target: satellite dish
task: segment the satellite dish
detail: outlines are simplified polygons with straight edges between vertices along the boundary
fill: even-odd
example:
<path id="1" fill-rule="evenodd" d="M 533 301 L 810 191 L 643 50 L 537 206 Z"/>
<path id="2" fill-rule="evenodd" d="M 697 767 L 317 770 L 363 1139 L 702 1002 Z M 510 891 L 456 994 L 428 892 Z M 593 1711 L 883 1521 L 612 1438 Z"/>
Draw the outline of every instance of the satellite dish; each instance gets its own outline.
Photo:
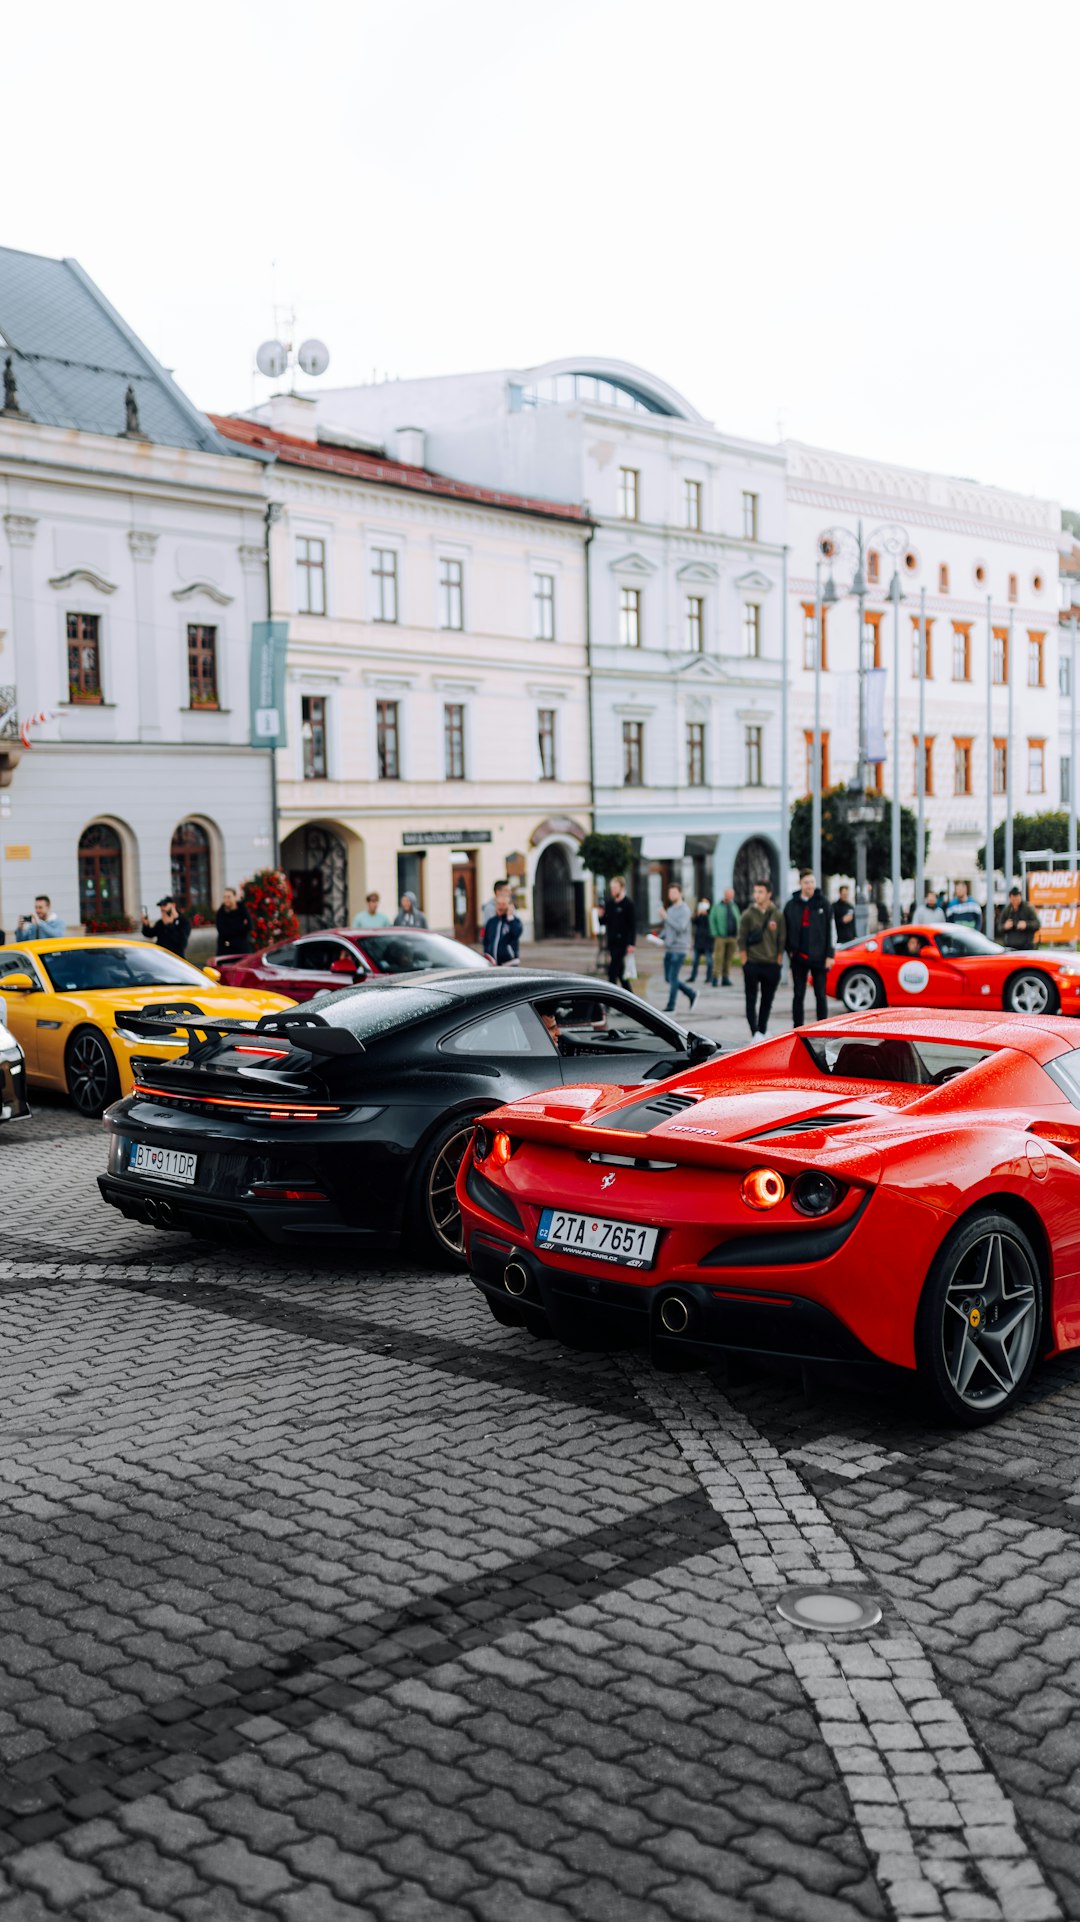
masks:
<path id="1" fill-rule="evenodd" d="M 270 340 L 261 344 L 256 353 L 256 364 L 259 372 L 270 379 L 279 378 L 285 373 L 288 361 L 287 352 L 283 344 L 276 340 Z"/>
<path id="2" fill-rule="evenodd" d="M 326 371 L 330 358 L 328 350 L 323 342 L 315 338 L 302 341 L 298 350 L 297 357 L 300 368 L 306 375 L 317 376 Z"/>

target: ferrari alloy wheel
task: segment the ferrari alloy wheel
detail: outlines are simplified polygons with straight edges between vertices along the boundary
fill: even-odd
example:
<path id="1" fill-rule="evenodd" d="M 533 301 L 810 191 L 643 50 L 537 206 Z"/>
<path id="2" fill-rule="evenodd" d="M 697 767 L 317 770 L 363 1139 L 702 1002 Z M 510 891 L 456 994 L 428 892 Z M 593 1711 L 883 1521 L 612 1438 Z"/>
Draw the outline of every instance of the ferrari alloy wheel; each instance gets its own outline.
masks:
<path id="1" fill-rule="evenodd" d="M 459 1117 L 438 1134 L 430 1145 L 421 1165 L 420 1186 L 424 1225 L 427 1231 L 427 1238 L 446 1261 L 458 1268 L 464 1263 L 464 1232 L 456 1191 L 457 1174 L 473 1134 L 473 1117 Z"/>
<path id="2" fill-rule="evenodd" d="M 958 1226 L 938 1255 L 923 1292 L 916 1329 L 916 1346 L 920 1377 L 946 1415 L 971 1427 L 1001 1416 L 1015 1401 L 1034 1367 L 1043 1317 L 1043 1284 L 1039 1265 L 1027 1236 L 1009 1217 L 982 1209 Z"/>
<path id="3" fill-rule="evenodd" d="M 1037 969 L 1026 969 L 1012 976 L 1007 983 L 1002 1003 L 1007 1010 L 1033 1016 L 1056 1013 L 1059 1005 L 1059 999 L 1055 985 L 1049 977 Z"/>
<path id="4" fill-rule="evenodd" d="M 73 1104 L 80 1114 L 89 1119 L 97 1119 L 120 1094 L 119 1076 L 114 1057 L 106 1042 L 93 1028 L 84 1027 L 77 1030 L 68 1043 L 65 1058 L 67 1088 Z"/>
<path id="5" fill-rule="evenodd" d="M 885 1005 L 885 994 L 879 977 L 872 970 L 865 968 L 853 968 L 844 973 L 839 983 L 838 994 L 845 1008 L 852 1013 L 864 1012 Z"/>

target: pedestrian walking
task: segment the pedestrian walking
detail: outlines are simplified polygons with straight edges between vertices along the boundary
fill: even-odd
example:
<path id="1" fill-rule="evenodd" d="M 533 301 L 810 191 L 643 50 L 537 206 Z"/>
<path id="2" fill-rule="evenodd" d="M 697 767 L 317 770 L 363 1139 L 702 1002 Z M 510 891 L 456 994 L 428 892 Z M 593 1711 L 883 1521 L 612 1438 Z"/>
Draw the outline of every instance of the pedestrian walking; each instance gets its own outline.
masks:
<path id="1" fill-rule="evenodd" d="M 1041 924 L 1036 909 L 1025 901 L 1020 887 L 1014 884 L 1010 889 L 1006 905 L 999 911 L 995 931 L 998 939 L 1006 948 L 1018 950 L 1031 948 L 1036 945 Z"/>
<path id="2" fill-rule="evenodd" d="M 396 927 L 410 927 L 427 928 L 427 918 L 419 908 L 416 894 L 411 891 L 404 891 L 400 898 L 400 909 L 392 924 Z"/>
<path id="3" fill-rule="evenodd" d="M 35 897 L 33 914 L 20 916 L 14 938 L 15 942 L 62 937 L 66 932 L 65 922 L 59 915 L 53 915 L 51 901 L 47 895 L 40 894 Z"/>
<path id="4" fill-rule="evenodd" d="M 498 966 L 519 964 L 519 946 L 524 927 L 514 911 L 511 883 L 507 879 L 496 883 L 494 893 L 494 911 L 485 924 L 483 935 L 483 951 Z"/>
<path id="5" fill-rule="evenodd" d="M 700 964 L 705 966 L 705 985 L 711 987 L 716 985 L 713 967 L 713 938 L 710 925 L 711 903 L 707 897 L 700 897 L 697 902 L 692 921 L 692 949 L 693 959 L 688 981 L 691 986 L 695 984 Z"/>
<path id="6" fill-rule="evenodd" d="M 679 885 L 673 883 L 668 890 L 669 905 L 662 918 L 659 935 L 649 937 L 660 942 L 664 950 L 663 962 L 665 979 L 668 989 L 668 999 L 665 1012 L 674 1012 L 678 993 L 686 995 L 692 1008 L 697 998 L 697 990 L 680 979 L 683 964 L 692 946 L 692 917 Z"/>
<path id="7" fill-rule="evenodd" d="M 753 1040 L 764 1040 L 773 1001 L 780 981 L 780 964 L 784 949 L 784 920 L 772 899 L 771 885 L 758 881 L 753 888 L 753 903 L 741 916 L 738 934 L 738 947 L 743 956 L 743 971 L 747 1018 Z"/>
<path id="8" fill-rule="evenodd" d="M 216 912 L 215 921 L 217 933 L 217 954 L 222 955 L 234 955 L 251 953 L 253 946 L 253 926 L 250 914 L 243 900 L 239 899 L 235 889 L 228 887 L 223 890 L 222 904 Z"/>
<path id="9" fill-rule="evenodd" d="M 180 957 L 184 955 L 190 934 L 190 922 L 180 912 L 174 896 L 168 895 L 158 900 L 159 916 L 157 922 L 152 925 L 144 907 L 142 918 L 142 928 L 144 936 L 158 945 Z"/>
<path id="10" fill-rule="evenodd" d="M 604 931 L 608 956 L 608 980 L 614 984 L 631 985 L 626 973 L 627 957 L 635 955 L 636 935 L 636 911 L 633 902 L 627 894 L 625 879 L 621 874 L 610 878 L 606 899 L 599 909 L 599 919 Z M 634 959 L 631 979 L 636 979 L 636 958 Z"/>
<path id="11" fill-rule="evenodd" d="M 855 938 L 855 912 L 854 905 L 850 900 L 850 888 L 845 884 L 838 889 L 838 898 L 832 907 L 832 912 L 836 945 L 840 945 Z"/>
<path id="12" fill-rule="evenodd" d="M 803 1025 L 807 979 L 812 980 L 815 998 L 816 1019 L 825 1020 L 828 1011 L 825 984 L 828 959 L 832 951 L 832 933 L 828 906 L 811 869 L 803 869 L 800 874 L 799 889 L 786 904 L 784 912 L 786 947 L 791 963 L 793 988 L 792 1025 L 797 1028 Z"/>
<path id="13" fill-rule="evenodd" d="M 948 905 L 945 916 L 947 922 L 961 925 L 976 929 L 980 928 L 983 916 L 978 903 L 971 899 L 969 885 L 966 880 L 958 880 L 955 885 L 955 893 Z"/>
<path id="14" fill-rule="evenodd" d="M 713 982 L 723 986 L 731 986 L 731 969 L 737 949 L 737 941 L 740 917 L 733 888 L 725 889 L 721 900 L 714 904 L 710 912 L 710 929 L 713 939 Z"/>
<path id="15" fill-rule="evenodd" d="M 354 917 L 352 925 L 356 930 L 367 930 L 390 927 L 389 917 L 379 908 L 380 896 L 377 891 L 371 891 L 365 896 L 366 906 Z"/>

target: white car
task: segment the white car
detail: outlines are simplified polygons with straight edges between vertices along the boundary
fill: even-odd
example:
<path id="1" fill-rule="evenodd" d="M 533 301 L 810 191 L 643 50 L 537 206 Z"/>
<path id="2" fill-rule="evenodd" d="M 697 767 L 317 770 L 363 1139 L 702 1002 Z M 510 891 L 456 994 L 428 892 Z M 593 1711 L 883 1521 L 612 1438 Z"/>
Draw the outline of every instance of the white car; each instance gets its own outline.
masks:
<path id="1" fill-rule="evenodd" d="M 0 1122 L 28 1117 L 30 1112 L 27 1099 L 25 1062 L 21 1048 L 6 1025 L 7 1008 L 4 999 L 0 996 Z"/>

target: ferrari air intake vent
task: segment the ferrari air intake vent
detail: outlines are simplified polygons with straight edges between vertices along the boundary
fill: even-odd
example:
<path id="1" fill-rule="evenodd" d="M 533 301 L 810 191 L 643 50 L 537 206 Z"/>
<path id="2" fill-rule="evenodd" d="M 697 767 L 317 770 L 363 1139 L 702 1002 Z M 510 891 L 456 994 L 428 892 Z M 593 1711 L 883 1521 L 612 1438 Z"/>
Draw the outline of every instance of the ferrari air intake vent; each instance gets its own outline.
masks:
<path id="1" fill-rule="evenodd" d="M 819 1132 L 839 1126 L 865 1121 L 871 1117 L 853 1113 L 842 1114 L 827 1113 L 822 1115 L 795 1119 L 766 1130 L 743 1137 L 747 1141 L 762 1141 L 805 1132 Z"/>
<path id="2" fill-rule="evenodd" d="M 697 1096 L 672 1090 L 622 1110 L 599 1117 L 596 1125 L 610 1127 L 621 1133 L 648 1133 L 684 1110 L 695 1105 Z"/>

